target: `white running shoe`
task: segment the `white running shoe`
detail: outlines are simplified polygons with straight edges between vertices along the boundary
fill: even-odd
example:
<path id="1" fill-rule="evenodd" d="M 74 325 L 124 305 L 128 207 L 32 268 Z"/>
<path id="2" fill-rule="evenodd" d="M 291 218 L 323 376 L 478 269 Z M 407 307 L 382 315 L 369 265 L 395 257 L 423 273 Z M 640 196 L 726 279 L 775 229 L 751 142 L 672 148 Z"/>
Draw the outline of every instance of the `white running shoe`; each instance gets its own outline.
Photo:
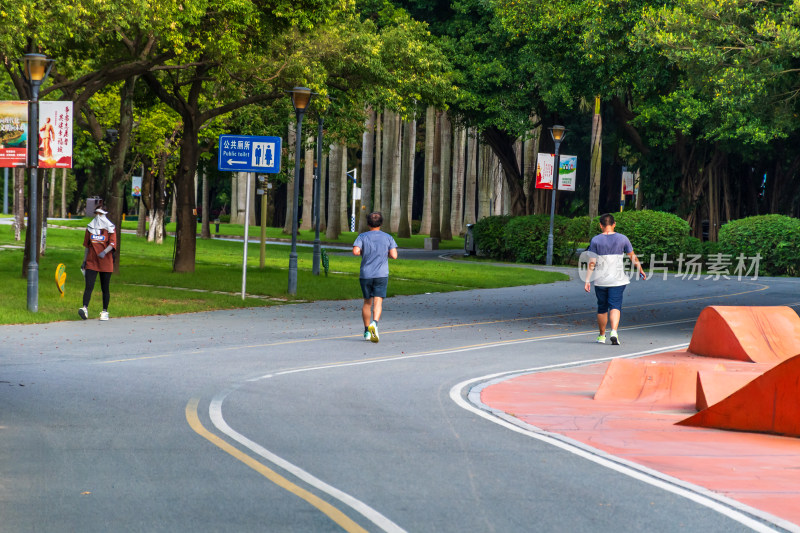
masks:
<path id="1" fill-rule="evenodd" d="M 610 334 L 610 340 L 612 345 L 620 345 L 621 343 L 618 334 L 616 330 L 612 330 Z"/>
<path id="2" fill-rule="evenodd" d="M 109 319 L 109 315 L 107 311 L 102 311 L 100 314 L 99 320 L 104 321 L 110 320 Z"/>
<path id="3" fill-rule="evenodd" d="M 370 340 L 375 343 L 379 343 L 379 337 L 378 324 L 374 321 L 372 321 L 368 327 L 368 331 L 371 335 L 371 339 Z"/>
<path id="4" fill-rule="evenodd" d="M 371 335 L 370 331 L 365 331 L 363 336 L 365 341 L 371 341 Z"/>
<path id="5" fill-rule="evenodd" d="M 78 311 L 79 316 L 85 321 L 88 317 L 88 310 L 86 306 L 82 306 Z"/>

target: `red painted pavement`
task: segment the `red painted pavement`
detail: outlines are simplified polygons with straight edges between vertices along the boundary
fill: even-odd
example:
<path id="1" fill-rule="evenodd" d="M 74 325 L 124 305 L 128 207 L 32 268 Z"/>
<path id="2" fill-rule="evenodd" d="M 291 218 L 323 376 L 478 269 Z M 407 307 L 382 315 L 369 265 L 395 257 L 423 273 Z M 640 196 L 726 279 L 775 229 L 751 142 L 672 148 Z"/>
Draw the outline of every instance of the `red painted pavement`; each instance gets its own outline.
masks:
<path id="1" fill-rule="evenodd" d="M 680 426 L 675 424 L 696 412 L 694 401 L 671 395 L 654 395 L 651 402 L 645 397 L 635 401 L 615 399 L 597 400 L 593 399 L 609 365 L 605 363 L 575 369 L 531 374 L 517 377 L 486 387 L 480 395 L 484 404 L 512 415 L 533 426 L 566 436 L 616 456 L 711 490 L 800 525 L 800 438 Z M 726 370 L 765 370 L 757 364 L 694 356 L 685 352 L 673 352 L 636 359 L 663 364 L 697 364 L 701 370 L 715 370 L 722 364 Z"/>

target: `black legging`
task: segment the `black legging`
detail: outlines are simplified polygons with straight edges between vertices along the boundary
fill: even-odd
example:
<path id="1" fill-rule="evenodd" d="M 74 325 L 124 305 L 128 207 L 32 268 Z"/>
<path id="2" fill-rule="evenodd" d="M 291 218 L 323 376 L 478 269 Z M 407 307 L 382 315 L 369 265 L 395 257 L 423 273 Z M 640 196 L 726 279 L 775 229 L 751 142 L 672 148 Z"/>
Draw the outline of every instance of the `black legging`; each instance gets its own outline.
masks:
<path id="1" fill-rule="evenodd" d="M 85 274 L 85 289 L 83 297 L 83 306 L 88 307 L 94 287 L 97 275 L 100 275 L 101 288 L 103 296 L 103 310 L 107 310 L 110 300 L 110 280 L 112 273 L 110 272 L 98 272 L 90 269 L 86 269 Z"/>

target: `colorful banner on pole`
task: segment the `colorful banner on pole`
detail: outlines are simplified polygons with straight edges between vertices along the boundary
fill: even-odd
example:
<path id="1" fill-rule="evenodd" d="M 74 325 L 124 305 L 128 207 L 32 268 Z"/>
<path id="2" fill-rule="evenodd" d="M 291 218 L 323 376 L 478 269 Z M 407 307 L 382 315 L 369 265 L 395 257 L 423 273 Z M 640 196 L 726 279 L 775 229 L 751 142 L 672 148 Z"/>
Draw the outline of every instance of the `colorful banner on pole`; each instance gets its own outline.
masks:
<path id="1" fill-rule="evenodd" d="M 535 187 L 538 189 L 553 189 L 554 161 L 554 154 L 539 153 L 537 161 L 536 178 L 536 182 Z"/>
<path id="2" fill-rule="evenodd" d="M 577 156 L 565 155 L 561 155 L 559 162 L 559 177 L 558 190 L 572 191 L 576 191 L 577 160 Z"/>
<path id="3" fill-rule="evenodd" d="M 1 101 L 0 106 L 0 168 L 26 167 L 26 162 L 28 127 L 28 103 L 24 101 Z"/>
<path id="4" fill-rule="evenodd" d="M 132 187 L 131 196 L 136 197 L 140 197 L 141 195 L 142 182 L 143 176 L 132 176 L 131 189 Z"/>
<path id="5" fill-rule="evenodd" d="M 69 101 L 40 101 L 39 106 L 39 168 L 72 168 L 73 103 Z"/>
<path id="6" fill-rule="evenodd" d="M 634 176 L 632 172 L 627 172 L 623 172 L 622 178 L 623 188 L 623 195 L 634 195 Z"/>

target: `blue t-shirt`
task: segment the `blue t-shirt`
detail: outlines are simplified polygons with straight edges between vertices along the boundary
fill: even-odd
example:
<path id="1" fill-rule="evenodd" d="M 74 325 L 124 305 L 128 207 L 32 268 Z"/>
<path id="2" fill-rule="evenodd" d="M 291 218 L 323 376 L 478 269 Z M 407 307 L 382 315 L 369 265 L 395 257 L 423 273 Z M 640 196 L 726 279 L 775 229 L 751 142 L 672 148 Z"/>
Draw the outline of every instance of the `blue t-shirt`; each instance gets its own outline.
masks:
<path id="1" fill-rule="evenodd" d="M 361 249 L 362 260 L 360 270 L 360 278 L 365 279 L 389 277 L 388 256 L 390 249 L 397 248 L 397 244 L 391 235 L 379 230 L 373 230 L 359 234 L 355 241 L 353 246 Z"/>
<path id="2" fill-rule="evenodd" d="M 624 256 L 633 251 L 631 243 L 625 235 L 617 233 L 611 234 L 600 234 L 593 237 L 587 250 L 597 255 L 597 263 L 591 280 L 596 286 L 605 287 L 621 286 L 630 283 L 630 278 L 624 273 Z"/>

